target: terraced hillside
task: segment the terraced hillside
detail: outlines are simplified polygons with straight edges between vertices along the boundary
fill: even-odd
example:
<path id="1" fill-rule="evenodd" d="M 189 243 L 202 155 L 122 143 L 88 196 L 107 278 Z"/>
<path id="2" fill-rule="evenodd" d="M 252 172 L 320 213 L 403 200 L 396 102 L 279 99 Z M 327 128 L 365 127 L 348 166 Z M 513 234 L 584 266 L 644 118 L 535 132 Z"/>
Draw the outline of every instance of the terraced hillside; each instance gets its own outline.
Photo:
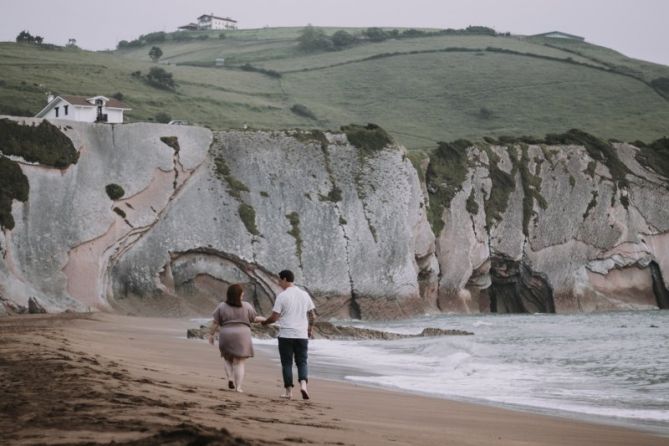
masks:
<path id="1" fill-rule="evenodd" d="M 485 136 L 545 134 L 579 128 L 606 139 L 651 141 L 669 134 L 669 91 L 664 86 L 669 80 L 669 67 L 630 59 L 610 49 L 565 40 L 453 34 L 360 43 L 338 51 L 305 52 L 297 46 L 301 28 L 226 31 L 223 39 L 219 32 L 191 34 L 199 38 L 188 41 L 171 40 L 175 35 L 167 35 L 166 41 L 105 53 L 66 49 L 49 49 L 10 43 L 0 44 L 0 113 L 36 113 L 43 106 L 46 91 L 84 95 L 120 93 L 132 110 L 128 115 L 130 121 L 153 120 L 159 112 L 216 129 L 248 127 L 257 128 L 312 128 L 335 129 L 350 122 L 379 124 L 410 149 L 433 149 L 437 142 L 463 138 L 475 140 Z M 178 88 L 169 91 L 148 85 L 144 78 L 152 67 L 160 67 L 172 73 Z M 152 62 L 147 53 L 156 44 L 164 53 L 158 64 Z M 224 58 L 224 66 L 216 67 L 215 60 Z M 363 31 L 347 29 L 352 35 Z M 324 30 L 331 36 L 337 29 Z"/>

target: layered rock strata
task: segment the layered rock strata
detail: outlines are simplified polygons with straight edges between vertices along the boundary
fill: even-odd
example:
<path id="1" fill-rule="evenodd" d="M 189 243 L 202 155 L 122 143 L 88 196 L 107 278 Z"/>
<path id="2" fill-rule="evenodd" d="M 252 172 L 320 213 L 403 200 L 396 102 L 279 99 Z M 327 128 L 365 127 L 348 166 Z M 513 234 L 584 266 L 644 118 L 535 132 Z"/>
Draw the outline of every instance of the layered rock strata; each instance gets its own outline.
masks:
<path id="1" fill-rule="evenodd" d="M 204 128 L 150 124 L 104 125 L 60 121 L 58 126 L 78 150 L 78 162 L 59 169 L 10 155 L 30 183 L 27 201 L 8 201 L 14 226 L 0 231 L 0 314 L 28 307 L 29 300 L 48 311 L 91 309 L 155 315 L 201 315 L 210 313 L 230 283 L 245 283 L 246 297 L 263 314 L 270 312 L 277 291 L 275 274 L 286 267 L 296 272 L 297 282 L 311 292 L 323 317 L 390 319 L 440 312 L 574 312 L 667 308 L 669 304 L 669 180 L 638 161 L 639 148 L 624 143 L 592 147 L 587 144 L 458 144 L 435 153 L 418 167 L 427 176 L 423 183 L 402 148 L 392 144 L 372 149 L 350 145 L 346 134 L 294 131 L 238 131 L 212 132 Z M 120 197 L 109 198 L 108 188 L 123 191 Z M 40 124 L 38 119 L 20 118 L 24 125 Z"/>
<path id="2" fill-rule="evenodd" d="M 363 318 L 399 318 L 436 311 L 435 293 L 421 293 L 421 289 L 436 290 L 437 267 L 433 236 L 426 219 L 421 187 L 415 170 L 402 149 L 396 146 L 364 153 L 348 143 L 345 135 L 339 134 L 234 131 L 215 133 L 196 127 L 135 124 L 113 126 L 69 123 L 60 127 L 80 152 L 78 163 L 63 170 L 22 162 L 21 167 L 30 182 L 30 197 L 25 203 L 14 202 L 12 211 L 17 227 L 2 233 L 3 258 L 0 267 L 2 293 L 21 306 L 34 296 L 50 311 L 98 309 L 138 314 L 185 315 L 210 313 L 230 283 L 245 283 L 247 296 L 261 312 L 270 311 L 277 289 L 275 273 L 286 267 L 296 272 L 298 282 L 311 292 L 323 315 Z M 126 192 L 122 198 L 111 200 L 104 189 L 112 183 Z"/>
<path id="3" fill-rule="evenodd" d="M 462 312 L 579 312 L 667 308 L 667 269 L 669 265 L 669 181 L 635 161 L 638 148 L 625 144 L 614 144 L 609 158 L 597 159 L 583 146 L 554 146 L 521 144 L 509 147 L 486 145 L 467 149 L 467 176 L 442 216 L 444 227 L 437 237 L 437 250 L 441 271 L 438 302 L 442 310 Z"/>

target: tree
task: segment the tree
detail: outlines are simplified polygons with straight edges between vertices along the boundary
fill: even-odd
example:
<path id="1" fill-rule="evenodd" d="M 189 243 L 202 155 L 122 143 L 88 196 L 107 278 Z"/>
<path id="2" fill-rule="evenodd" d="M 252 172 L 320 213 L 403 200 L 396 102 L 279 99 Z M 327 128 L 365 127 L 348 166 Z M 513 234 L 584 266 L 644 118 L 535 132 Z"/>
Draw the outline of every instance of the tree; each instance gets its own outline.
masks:
<path id="1" fill-rule="evenodd" d="M 155 32 L 140 36 L 139 40 L 141 40 L 147 43 L 157 43 L 164 42 L 166 39 L 166 33 L 162 31 L 158 31 L 160 32 Z"/>
<path id="2" fill-rule="evenodd" d="M 161 49 L 157 46 L 153 46 L 149 52 L 149 55 L 153 61 L 154 62 L 158 62 L 158 60 L 162 57 L 163 53 Z"/>
<path id="3" fill-rule="evenodd" d="M 346 31 L 341 30 L 334 33 L 332 37 L 332 41 L 333 45 L 337 48 L 344 48 L 353 45 L 357 41 L 356 37 L 352 35 Z"/>
<path id="4" fill-rule="evenodd" d="M 17 35 L 16 40 L 17 43 L 32 43 L 41 44 L 43 41 L 43 37 L 39 36 L 32 36 L 28 31 L 24 30 Z"/>
<path id="5" fill-rule="evenodd" d="M 323 30 L 309 25 L 302 30 L 301 34 L 298 38 L 300 48 L 306 51 L 311 51 L 328 50 L 332 49 L 332 42 L 330 38 L 326 36 Z"/>
<path id="6" fill-rule="evenodd" d="M 146 77 L 148 83 L 153 86 L 164 89 L 172 89 L 176 87 L 176 84 L 173 78 L 172 73 L 168 72 L 162 68 L 158 67 L 152 67 Z"/>
<path id="7" fill-rule="evenodd" d="M 34 38 L 28 31 L 24 30 L 17 35 L 16 40 L 17 43 L 24 43 L 22 42 L 28 43 L 32 43 L 34 40 Z"/>
<path id="8" fill-rule="evenodd" d="M 387 32 L 380 28 L 376 27 L 372 27 L 365 30 L 362 34 L 366 35 L 369 40 L 374 42 L 378 42 L 386 40 L 389 36 Z"/>

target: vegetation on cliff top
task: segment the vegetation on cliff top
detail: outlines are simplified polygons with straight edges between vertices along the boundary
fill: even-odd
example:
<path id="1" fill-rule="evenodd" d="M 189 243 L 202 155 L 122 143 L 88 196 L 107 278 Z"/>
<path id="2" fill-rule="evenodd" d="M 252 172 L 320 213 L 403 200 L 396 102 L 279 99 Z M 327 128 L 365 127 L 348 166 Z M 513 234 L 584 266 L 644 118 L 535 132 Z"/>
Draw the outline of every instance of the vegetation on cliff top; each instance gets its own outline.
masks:
<path id="1" fill-rule="evenodd" d="M 486 138 L 487 141 L 502 145 L 509 146 L 519 144 L 542 145 L 576 145 L 584 147 L 592 159 L 603 164 L 608 168 L 617 187 L 625 188 L 630 184 L 625 176 L 631 172 L 627 166 L 622 162 L 618 156 L 615 148 L 610 144 L 593 135 L 578 129 L 572 129 L 567 132 L 559 134 L 552 133 L 548 134 L 543 138 L 539 138 L 531 136 L 521 136 L 517 137 L 509 136 L 501 136 L 496 140 L 492 138 Z"/>
<path id="2" fill-rule="evenodd" d="M 588 133 L 574 129 L 562 134 L 548 134 L 543 139 L 527 136 L 515 137 L 503 136 L 497 139 L 486 137 L 486 143 L 506 147 L 512 169 L 508 172 L 499 167 L 500 155 L 491 147 L 484 144 L 481 148 L 487 153 L 489 161 L 488 166 L 491 183 L 490 193 L 484 203 L 486 218 L 486 226 L 490 228 L 501 219 L 508 206 L 509 198 L 516 187 L 516 178 L 519 174 L 520 185 L 523 189 L 523 233 L 529 236 L 529 225 L 533 215 L 535 203 L 544 210 L 548 205 L 541 193 L 540 163 L 536 163 L 534 172 L 530 170 L 531 163 L 527 145 L 576 145 L 584 147 L 593 161 L 589 163 L 585 173 L 594 175 L 594 170 L 597 162 L 604 164 L 609 170 L 615 188 L 626 189 L 629 185 L 627 175 L 632 173 L 618 156 L 615 147 Z M 432 153 L 427 171 L 426 180 L 430 201 L 428 216 L 434 232 L 438 235 L 443 227 L 441 216 L 444 208 L 449 207 L 452 199 L 459 190 L 466 177 L 467 169 L 467 149 L 475 145 L 465 139 L 451 143 L 441 143 Z M 640 163 L 669 178 L 669 138 L 663 138 L 648 145 L 639 142 L 634 143 L 642 149 L 637 156 Z M 472 213 L 477 213 L 473 192 L 467 200 L 466 209 Z M 630 200 L 623 193 L 620 198 L 621 204 L 627 209 Z M 596 203 L 596 198 L 590 204 L 585 216 Z M 572 188 L 576 180 L 570 175 L 569 181 Z"/>
<path id="3" fill-rule="evenodd" d="M 59 128 L 45 120 L 38 125 L 23 125 L 8 119 L 0 119 L 0 152 L 6 155 L 12 155 L 21 157 L 29 162 L 34 162 L 58 168 L 64 168 L 77 162 L 79 155 L 69 138 L 62 133 Z"/>
<path id="4" fill-rule="evenodd" d="M 18 163 L 2 155 L 10 155 L 20 157 L 26 161 L 38 163 L 58 168 L 64 168 L 77 162 L 79 155 L 72 143 L 58 128 L 47 121 L 43 121 L 38 125 L 23 125 L 8 119 L 0 119 L 0 227 L 12 230 L 15 224 L 11 211 L 12 203 L 14 199 L 24 202 L 28 199 L 29 184 Z"/>
<path id="5" fill-rule="evenodd" d="M 364 155 L 364 153 L 368 154 L 379 151 L 393 143 L 393 140 L 387 132 L 376 124 L 369 123 L 365 126 L 351 124 L 341 127 L 341 131 L 345 133 L 350 144 L 360 149 Z"/>

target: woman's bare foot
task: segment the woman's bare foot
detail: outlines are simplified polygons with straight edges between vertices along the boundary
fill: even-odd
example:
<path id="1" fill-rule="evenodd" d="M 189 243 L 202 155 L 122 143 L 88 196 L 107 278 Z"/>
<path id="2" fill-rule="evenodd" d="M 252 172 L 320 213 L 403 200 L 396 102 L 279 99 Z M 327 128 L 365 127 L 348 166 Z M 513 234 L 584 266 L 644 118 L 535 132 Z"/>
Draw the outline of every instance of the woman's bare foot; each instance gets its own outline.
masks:
<path id="1" fill-rule="evenodd" d="M 240 393 L 244 393 L 243 389 L 239 388 L 238 389 L 237 387 L 236 392 Z"/>

